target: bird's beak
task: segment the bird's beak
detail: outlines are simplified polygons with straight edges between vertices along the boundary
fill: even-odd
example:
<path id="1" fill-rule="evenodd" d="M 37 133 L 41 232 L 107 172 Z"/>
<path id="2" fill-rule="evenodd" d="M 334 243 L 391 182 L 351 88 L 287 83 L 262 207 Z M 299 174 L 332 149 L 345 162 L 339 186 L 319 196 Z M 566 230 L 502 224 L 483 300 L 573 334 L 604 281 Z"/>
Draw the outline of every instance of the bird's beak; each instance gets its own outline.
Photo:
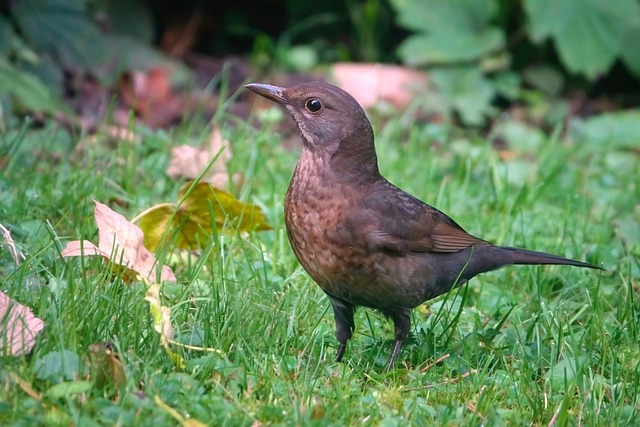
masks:
<path id="1" fill-rule="evenodd" d="M 280 104 L 285 104 L 285 99 L 283 95 L 284 88 L 276 86 L 266 84 L 254 83 L 249 84 L 245 85 L 246 88 L 266 98 L 276 102 Z"/>

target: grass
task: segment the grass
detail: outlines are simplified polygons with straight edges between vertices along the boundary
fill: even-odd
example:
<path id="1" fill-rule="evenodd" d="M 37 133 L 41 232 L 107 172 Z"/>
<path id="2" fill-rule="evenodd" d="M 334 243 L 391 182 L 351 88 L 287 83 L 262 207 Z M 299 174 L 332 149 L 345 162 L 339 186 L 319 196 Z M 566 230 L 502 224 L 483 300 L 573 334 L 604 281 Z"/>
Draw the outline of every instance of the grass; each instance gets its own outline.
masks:
<path id="1" fill-rule="evenodd" d="M 549 135 L 537 149 L 517 153 L 516 160 L 503 161 L 487 139 L 461 137 L 453 130 L 438 124 L 408 125 L 407 117 L 397 116 L 376 124 L 380 169 L 394 183 L 446 212 L 472 233 L 501 244 L 541 250 L 601 264 L 608 270 L 603 273 L 567 267 L 515 267 L 481 275 L 468 285 L 414 309 L 412 336 L 396 369 L 388 374 L 384 369 L 392 348 L 393 325 L 375 311 L 359 309 L 356 318 L 357 329 L 343 363 L 335 363 L 334 321 L 326 297 L 297 264 L 287 240 L 282 216 L 283 198 L 298 154 L 282 148 L 280 136 L 271 129 L 256 130 L 243 124 L 225 129 L 235 150 L 229 172 L 243 171 L 246 183 L 238 197 L 261 204 L 275 230 L 242 237 L 227 233 L 213 236 L 200 258 L 173 260 L 178 283 L 163 286 L 164 303 L 171 307 L 177 340 L 220 350 L 215 353 L 173 348 L 184 358 L 186 369 L 177 368 L 162 347 L 151 319 L 143 285 L 127 285 L 109 274 L 101 259 L 62 259 L 59 252 L 67 240 L 96 238 L 92 200 L 102 201 L 129 218 L 154 204 L 174 200 L 180 185 L 164 175 L 171 146 L 194 140 L 187 126 L 168 133 L 137 129 L 141 143 L 71 136 L 53 126 L 3 135 L 0 156 L 7 164 L 0 177 L 0 217 L 28 258 L 16 267 L 4 246 L 0 252 L 0 290 L 29 307 L 47 324 L 30 356 L 0 358 L 0 425 L 176 425 L 176 420 L 155 396 L 179 414 L 212 425 L 347 425 L 366 422 L 372 425 L 600 425 L 637 425 L 640 415 L 639 284 L 640 270 L 627 236 L 616 233 L 621 224 L 631 224 L 640 195 L 638 157 L 609 146 L 588 146 L 577 140 L 570 144 Z M 109 342 L 123 365 L 124 381 L 99 381 L 89 365 L 90 345 Z M 88 388 L 60 393 L 55 384 L 77 384 L 88 379 Z"/>

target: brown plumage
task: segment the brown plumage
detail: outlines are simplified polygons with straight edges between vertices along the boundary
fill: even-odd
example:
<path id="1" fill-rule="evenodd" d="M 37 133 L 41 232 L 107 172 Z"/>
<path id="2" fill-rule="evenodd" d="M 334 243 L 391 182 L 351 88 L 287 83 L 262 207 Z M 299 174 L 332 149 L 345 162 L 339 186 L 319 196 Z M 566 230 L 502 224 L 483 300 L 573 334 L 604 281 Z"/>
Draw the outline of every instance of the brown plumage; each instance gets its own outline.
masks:
<path id="1" fill-rule="evenodd" d="M 395 345 L 389 364 L 392 368 L 410 331 L 410 310 L 422 303 L 466 282 L 477 274 L 513 264 L 560 264 L 591 268 L 600 268 L 593 265 L 549 254 L 522 249 L 497 246 L 469 234 L 445 214 L 396 187 L 379 174 L 372 128 L 362 108 L 349 94 L 337 87 L 323 82 L 313 82 L 285 88 L 262 84 L 248 84 L 247 88 L 285 107 L 296 123 L 302 135 L 304 144 L 287 193 L 285 203 L 285 220 L 288 234 L 294 253 L 305 270 L 330 298 L 336 322 L 336 335 L 340 345 L 335 359 L 340 361 L 354 329 L 354 312 L 356 306 L 376 308 L 393 320 L 395 329 Z"/>

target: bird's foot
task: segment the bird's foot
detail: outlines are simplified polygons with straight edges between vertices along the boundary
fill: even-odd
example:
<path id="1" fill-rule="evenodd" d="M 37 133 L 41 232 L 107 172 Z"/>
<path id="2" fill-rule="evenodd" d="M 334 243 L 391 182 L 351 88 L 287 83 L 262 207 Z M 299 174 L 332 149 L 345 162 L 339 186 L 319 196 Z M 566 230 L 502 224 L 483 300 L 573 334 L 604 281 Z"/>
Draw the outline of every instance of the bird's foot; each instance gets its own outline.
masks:
<path id="1" fill-rule="evenodd" d="M 394 351 L 393 349 L 392 355 L 387 368 L 387 371 L 391 371 L 393 368 L 397 359 L 399 356 L 401 351 L 404 344 L 404 340 L 399 340 L 399 339 L 395 341 Z"/>
<path id="2" fill-rule="evenodd" d="M 346 348 L 346 344 L 342 343 L 341 343 L 337 352 L 335 360 L 337 362 L 341 362 Z"/>

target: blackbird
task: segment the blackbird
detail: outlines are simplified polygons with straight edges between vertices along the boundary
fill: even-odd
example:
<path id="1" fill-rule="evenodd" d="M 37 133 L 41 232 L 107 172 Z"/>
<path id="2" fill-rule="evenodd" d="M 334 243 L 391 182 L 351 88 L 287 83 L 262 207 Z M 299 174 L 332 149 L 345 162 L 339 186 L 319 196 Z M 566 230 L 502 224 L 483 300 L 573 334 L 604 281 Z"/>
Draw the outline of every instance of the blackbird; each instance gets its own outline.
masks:
<path id="1" fill-rule="evenodd" d="M 284 209 L 287 233 L 294 252 L 301 265 L 327 295 L 332 305 L 336 323 L 336 336 L 339 343 L 336 360 L 341 361 L 354 329 L 354 313 L 356 305 L 375 308 L 394 321 L 395 344 L 388 366 L 391 370 L 409 334 L 411 309 L 464 283 L 478 274 L 508 265 L 521 264 L 558 264 L 600 269 L 594 265 L 549 254 L 516 248 L 498 246 L 469 234 L 451 218 L 390 183 L 379 173 L 372 127 L 362 108 L 352 96 L 338 87 L 322 82 L 312 82 L 286 88 L 263 84 L 247 84 L 246 88 L 283 106 L 293 118 L 302 136 L 303 147 L 286 195 Z"/>

